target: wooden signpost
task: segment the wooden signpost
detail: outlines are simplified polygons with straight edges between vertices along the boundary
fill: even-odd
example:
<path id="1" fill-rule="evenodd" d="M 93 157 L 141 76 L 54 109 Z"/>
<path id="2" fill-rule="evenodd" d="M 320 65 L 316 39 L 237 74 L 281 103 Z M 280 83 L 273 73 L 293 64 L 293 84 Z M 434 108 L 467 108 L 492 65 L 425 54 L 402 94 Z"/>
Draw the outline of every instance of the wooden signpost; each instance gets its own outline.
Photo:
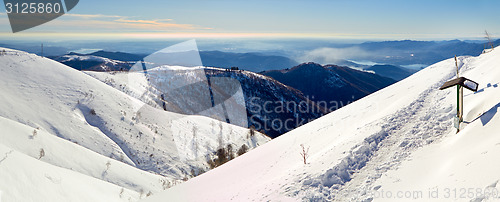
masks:
<path id="1" fill-rule="evenodd" d="M 438 89 L 443 90 L 452 87 L 457 86 L 457 115 L 455 118 L 454 125 L 456 129 L 457 127 L 457 134 L 460 130 L 460 123 L 463 122 L 463 88 L 469 89 L 470 90 L 476 92 L 478 88 L 478 83 L 464 77 L 459 77 L 459 71 L 458 64 L 456 56 L 455 57 L 455 62 L 457 69 L 457 78 L 446 82 Z"/>

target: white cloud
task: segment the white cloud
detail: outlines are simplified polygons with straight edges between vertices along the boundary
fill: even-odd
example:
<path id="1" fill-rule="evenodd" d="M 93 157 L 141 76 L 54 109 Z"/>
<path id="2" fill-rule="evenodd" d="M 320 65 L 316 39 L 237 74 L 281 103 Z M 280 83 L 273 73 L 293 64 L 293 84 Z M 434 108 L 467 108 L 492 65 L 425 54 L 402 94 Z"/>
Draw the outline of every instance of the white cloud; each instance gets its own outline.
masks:
<path id="1" fill-rule="evenodd" d="M 210 28 L 201 27 L 196 25 L 176 23 L 171 19 L 137 19 L 134 17 L 114 15 L 92 14 L 66 14 L 61 18 L 53 21 L 50 25 L 63 26 L 65 29 L 78 27 L 79 28 L 84 27 L 87 29 L 93 29 L 117 31 L 167 31 L 198 30 L 205 30 Z"/>
<path id="2" fill-rule="evenodd" d="M 334 64 L 340 61 L 349 59 L 360 58 L 366 57 L 370 55 L 369 53 L 365 51 L 358 47 L 338 48 L 334 48 L 322 47 L 324 48 L 319 48 L 308 52 L 303 56 L 299 58 L 300 62 L 315 62 L 323 64 Z"/>
<path id="3" fill-rule="evenodd" d="M 125 18 L 124 16 L 112 15 L 93 14 L 78 14 L 66 13 L 65 16 L 68 17 L 68 16 L 71 17 L 83 18 L 87 19 L 94 18 Z"/>

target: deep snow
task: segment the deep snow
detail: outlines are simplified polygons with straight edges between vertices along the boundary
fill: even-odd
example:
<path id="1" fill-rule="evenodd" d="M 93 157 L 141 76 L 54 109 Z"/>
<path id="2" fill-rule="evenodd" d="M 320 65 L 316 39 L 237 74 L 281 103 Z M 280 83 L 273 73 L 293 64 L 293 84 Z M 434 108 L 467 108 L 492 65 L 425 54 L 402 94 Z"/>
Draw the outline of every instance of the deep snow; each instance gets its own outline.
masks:
<path id="1" fill-rule="evenodd" d="M 463 130 L 457 135 L 452 122 L 456 112 L 456 95 L 454 90 L 437 90 L 446 81 L 456 77 L 455 59 L 449 59 L 435 64 L 399 82 L 283 135 L 235 160 L 145 200 L 146 201 L 162 201 L 166 200 L 181 201 L 269 201 L 334 200 L 342 201 L 385 200 L 374 191 L 391 191 L 409 189 L 423 189 L 437 187 L 441 189 L 445 187 L 498 188 L 496 183 L 500 178 L 498 161 L 500 154 L 497 150 L 500 140 L 500 117 L 496 112 L 499 106 L 500 96 L 499 80 L 500 76 L 500 49 L 475 57 L 462 56 L 458 58 L 461 75 L 480 83 L 480 89 L 476 94 L 466 90 L 464 101 L 465 121 L 471 123 L 462 125 Z M 310 148 L 308 162 L 305 166 L 300 154 L 301 144 Z M 477 200 L 482 198 L 475 196 L 461 200 Z M 456 200 L 448 198 L 439 198 L 438 200 Z"/>

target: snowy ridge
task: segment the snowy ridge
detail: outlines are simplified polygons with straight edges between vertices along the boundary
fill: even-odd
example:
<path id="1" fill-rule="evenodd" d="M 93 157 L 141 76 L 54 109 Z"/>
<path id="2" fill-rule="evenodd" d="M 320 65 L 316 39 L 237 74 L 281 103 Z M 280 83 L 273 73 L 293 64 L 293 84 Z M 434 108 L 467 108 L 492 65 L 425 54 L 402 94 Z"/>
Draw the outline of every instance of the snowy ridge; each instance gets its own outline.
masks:
<path id="1" fill-rule="evenodd" d="M 185 67 L 165 65 L 149 69 L 147 73 L 147 78 L 142 78 L 145 73 L 135 71 L 127 72 L 100 72 L 86 71 L 85 73 L 155 108 L 185 114 L 197 114 L 210 117 L 224 122 L 226 118 L 217 113 L 213 109 L 223 111 L 217 108 L 202 111 L 202 106 L 210 106 L 210 96 L 208 90 L 207 78 L 210 77 L 213 83 L 218 80 L 226 81 L 233 85 L 222 85 L 238 87 L 238 93 L 233 94 L 233 98 L 237 98 L 241 108 L 229 108 L 231 105 L 226 104 L 228 111 L 232 112 L 234 118 L 231 124 L 246 127 L 253 125 L 257 131 L 263 131 L 271 137 L 276 137 L 302 124 L 319 117 L 327 111 L 311 102 L 299 91 L 283 84 L 269 77 L 242 70 L 232 70 L 210 67 Z M 289 102 L 298 103 L 306 112 L 301 112 L 291 107 L 287 110 L 291 113 L 267 112 L 260 107 L 265 105 L 274 111 L 278 111 L 279 104 Z M 288 119 L 295 120 L 285 127 L 274 127 L 272 121 L 277 119 L 283 122 Z M 202 83 L 204 85 L 178 91 L 187 86 L 186 81 L 194 83 Z M 129 81 L 134 78 L 134 83 Z"/>
<path id="2" fill-rule="evenodd" d="M 329 74 L 331 74 L 326 81 L 326 83 L 332 87 L 336 88 L 340 88 L 346 85 L 346 84 L 340 77 L 337 73 L 332 72 Z"/>
<path id="3" fill-rule="evenodd" d="M 82 61 L 84 60 L 91 61 L 107 62 L 108 63 L 114 64 L 123 63 L 120 61 L 113 60 L 106 58 L 97 56 L 85 55 L 65 55 L 61 56 L 61 61 L 59 62 L 65 62 L 77 60 Z"/>
<path id="4" fill-rule="evenodd" d="M 186 201 L 213 200 L 260 201 L 269 200 L 286 201 L 319 200 L 358 201 L 380 199 L 374 196 L 373 192 L 379 190 L 396 190 L 404 186 L 409 190 L 415 187 L 425 190 L 443 184 L 449 187 L 458 181 L 464 186 L 471 186 L 480 188 L 491 187 L 498 187 L 494 180 L 500 180 L 499 173 L 492 170 L 500 168 L 498 163 L 488 166 L 491 162 L 500 157 L 499 152 L 495 152 L 500 144 L 499 128 L 500 118 L 496 112 L 499 105 L 500 91 L 498 80 L 500 76 L 500 49 L 475 57 L 459 57 L 460 75 L 479 82 L 481 90 L 476 93 L 465 92 L 464 118 L 466 123 L 462 124 L 463 130 L 456 135 L 452 123 L 455 112 L 456 95 L 454 90 L 437 90 L 444 82 L 455 77 L 456 66 L 453 58 L 435 64 L 401 81 L 283 135 L 229 163 L 150 198 L 145 201 L 160 201 L 170 198 Z M 303 163 L 300 154 L 300 144 L 310 148 L 306 166 Z M 437 165 L 438 171 L 430 174 L 428 170 L 429 165 Z M 488 137 L 470 140 L 479 135 L 487 131 Z M 470 162 L 482 164 L 478 167 L 467 167 Z M 460 147 L 471 147 L 472 154 Z M 466 145 L 467 141 L 476 143 L 474 145 Z M 481 200 L 486 198 L 475 197 L 470 199 Z M 457 170 L 448 165 L 457 165 Z M 449 161 L 449 157 L 460 160 Z M 483 169 L 488 175 L 481 174 Z M 471 178 L 466 173 L 473 173 Z M 419 158 L 413 161 L 414 155 Z M 424 202 L 430 198 L 423 198 Z M 463 160 L 460 155 L 466 156 Z M 260 163 L 249 164 L 256 161 Z M 423 181 L 418 178 L 428 179 Z M 486 152 L 479 148 L 485 148 Z"/>
<path id="5" fill-rule="evenodd" d="M 57 56 L 49 57 L 57 61 L 72 67 L 78 70 L 101 71 L 125 71 L 129 69 L 133 65 L 129 62 L 121 61 L 98 56 L 88 55 L 83 55 L 75 53 L 69 53 L 68 55 Z"/>

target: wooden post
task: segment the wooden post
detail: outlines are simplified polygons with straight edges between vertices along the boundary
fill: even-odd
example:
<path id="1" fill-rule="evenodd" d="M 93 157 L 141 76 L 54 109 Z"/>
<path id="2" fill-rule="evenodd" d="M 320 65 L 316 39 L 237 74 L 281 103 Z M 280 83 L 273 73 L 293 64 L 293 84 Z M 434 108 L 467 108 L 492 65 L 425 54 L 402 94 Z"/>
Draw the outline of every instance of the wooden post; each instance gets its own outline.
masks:
<path id="1" fill-rule="evenodd" d="M 457 128 L 457 134 L 460 130 L 460 125 L 463 121 L 463 89 L 466 88 L 474 92 L 477 92 L 477 89 L 479 85 L 478 83 L 469 79 L 463 77 L 459 77 L 446 82 L 438 89 L 442 90 L 456 86 L 457 88 L 457 115 L 455 118 L 454 123 L 454 127 Z M 458 61 L 455 56 L 456 61 L 457 71 L 457 77 L 459 74 Z"/>
<path id="2" fill-rule="evenodd" d="M 462 121 L 463 123 L 463 88 L 461 85 L 459 88 L 459 107 L 460 105 L 459 112 L 460 112 L 459 115 L 459 125 Z"/>
<path id="3" fill-rule="evenodd" d="M 460 123 L 462 122 L 463 106 L 463 87 L 462 87 L 459 85 L 457 85 L 457 117 L 458 121 L 457 128 L 457 134 L 460 130 Z M 459 77 L 459 72 L 458 61 L 456 55 L 455 55 L 456 73 L 458 79 Z"/>

